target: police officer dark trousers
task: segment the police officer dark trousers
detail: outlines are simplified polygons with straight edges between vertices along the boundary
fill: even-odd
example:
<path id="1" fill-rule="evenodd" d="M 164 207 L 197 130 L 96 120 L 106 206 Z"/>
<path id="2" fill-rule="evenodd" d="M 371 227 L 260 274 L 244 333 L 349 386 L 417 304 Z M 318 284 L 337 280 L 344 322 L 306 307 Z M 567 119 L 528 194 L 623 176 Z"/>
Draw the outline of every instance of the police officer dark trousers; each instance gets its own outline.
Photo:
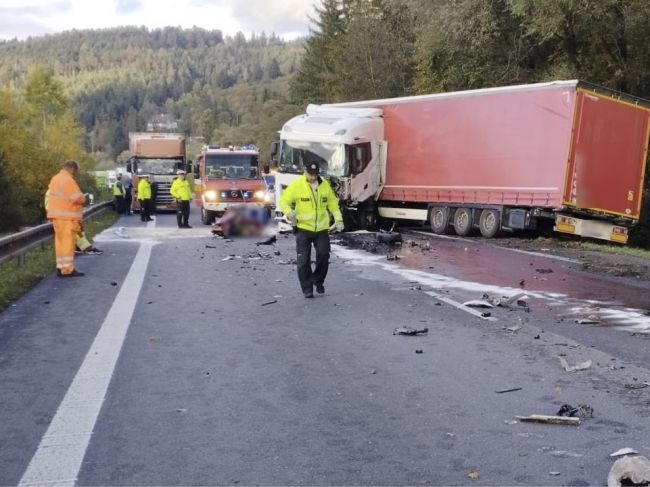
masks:
<path id="1" fill-rule="evenodd" d="M 328 273 L 330 252 L 330 242 L 328 231 L 314 232 L 298 229 L 296 235 L 297 259 L 297 268 L 299 281 L 303 294 L 313 293 L 313 286 L 316 285 L 317 290 L 323 288 L 325 279 Z M 311 253 L 311 248 L 313 244 L 316 254 L 316 264 L 312 272 Z"/>

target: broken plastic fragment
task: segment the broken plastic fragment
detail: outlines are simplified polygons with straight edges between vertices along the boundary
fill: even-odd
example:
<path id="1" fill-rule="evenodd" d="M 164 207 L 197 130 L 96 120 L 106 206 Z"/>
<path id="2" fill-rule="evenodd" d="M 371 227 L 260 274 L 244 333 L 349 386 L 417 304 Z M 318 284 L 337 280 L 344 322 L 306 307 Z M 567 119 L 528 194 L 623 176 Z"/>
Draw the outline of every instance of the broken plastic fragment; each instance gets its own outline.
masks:
<path id="1" fill-rule="evenodd" d="M 573 366 L 569 365 L 564 357 L 558 357 L 560 361 L 561 366 L 563 367 L 565 371 L 570 372 L 584 370 L 588 369 L 592 364 L 591 359 L 584 362 L 580 362 Z"/>
<path id="2" fill-rule="evenodd" d="M 625 455 L 634 454 L 638 454 L 638 452 L 631 448 L 628 447 L 617 450 L 609 455 L 611 457 L 615 457 Z"/>
<path id="3" fill-rule="evenodd" d="M 404 335 L 413 336 L 415 335 L 428 333 L 428 328 L 417 329 L 407 326 L 397 328 L 393 331 L 393 335 Z"/>
<path id="4" fill-rule="evenodd" d="M 626 456 L 617 460 L 612 467 L 609 473 L 607 481 L 608 487 L 620 487 L 622 484 L 621 480 L 629 479 L 635 485 L 647 484 L 650 480 L 650 462 L 647 458 L 642 456 L 636 457 L 630 457 Z"/>

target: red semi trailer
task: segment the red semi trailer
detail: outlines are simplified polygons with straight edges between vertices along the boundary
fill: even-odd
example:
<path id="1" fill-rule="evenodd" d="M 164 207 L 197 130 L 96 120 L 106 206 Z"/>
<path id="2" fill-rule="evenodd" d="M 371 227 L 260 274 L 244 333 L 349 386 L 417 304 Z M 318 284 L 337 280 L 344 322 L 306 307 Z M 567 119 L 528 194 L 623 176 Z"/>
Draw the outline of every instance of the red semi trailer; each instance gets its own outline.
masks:
<path id="1" fill-rule="evenodd" d="M 352 216 L 349 220 L 363 227 L 372 224 L 375 214 L 385 218 L 428 221 L 434 232 L 445 233 L 453 228 L 458 235 L 467 235 L 477 227 L 484 236 L 493 237 L 498 231 L 535 228 L 543 218 L 552 221 L 556 231 L 626 243 L 629 227 L 637 223 L 640 213 L 650 125 L 650 102 L 579 81 L 555 82 L 322 106 L 309 106 L 307 113 L 289 121 L 282 129 L 279 168 L 278 186 L 281 190 L 290 174 L 302 170 L 303 164 L 315 159 L 333 177 L 341 197 Z"/>

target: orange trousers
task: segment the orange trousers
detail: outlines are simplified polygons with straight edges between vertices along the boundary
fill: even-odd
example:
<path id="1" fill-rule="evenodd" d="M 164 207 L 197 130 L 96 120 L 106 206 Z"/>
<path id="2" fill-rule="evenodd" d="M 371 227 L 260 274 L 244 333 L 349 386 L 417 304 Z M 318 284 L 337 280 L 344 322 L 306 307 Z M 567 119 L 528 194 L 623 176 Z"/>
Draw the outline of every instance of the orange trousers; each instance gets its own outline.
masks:
<path id="1" fill-rule="evenodd" d="M 81 230 L 81 222 L 76 220 L 72 220 L 52 219 L 54 230 L 54 243 L 56 259 L 56 266 L 60 273 L 64 275 L 71 274 L 74 270 L 74 256 L 76 239 Z"/>

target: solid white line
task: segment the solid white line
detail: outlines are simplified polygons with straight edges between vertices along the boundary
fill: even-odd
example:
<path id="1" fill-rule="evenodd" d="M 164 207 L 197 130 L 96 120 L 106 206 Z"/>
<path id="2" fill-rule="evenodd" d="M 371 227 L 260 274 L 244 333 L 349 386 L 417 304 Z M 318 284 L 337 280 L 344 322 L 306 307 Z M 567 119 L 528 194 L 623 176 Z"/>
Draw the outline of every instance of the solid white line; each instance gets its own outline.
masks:
<path id="1" fill-rule="evenodd" d="M 474 316 L 487 321 L 496 321 L 496 318 L 489 316 L 483 316 L 483 313 L 479 312 L 464 305 L 447 297 L 441 295 L 432 291 L 425 291 L 425 295 L 426 294 L 439 300 L 446 303 L 451 305 L 462 311 L 466 312 Z"/>
<path id="2" fill-rule="evenodd" d="M 57 410 L 32 459 L 18 485 L 22 487 L 41 485 L 74 486 L 88 446 L 130 323 L 145 276 L 153 244 L 144 242 L 140 246 L 130 269 L 98 333 L 72 383 Z M 62 437 L 69 437 L 71 442 L 61 443 Z"/>

